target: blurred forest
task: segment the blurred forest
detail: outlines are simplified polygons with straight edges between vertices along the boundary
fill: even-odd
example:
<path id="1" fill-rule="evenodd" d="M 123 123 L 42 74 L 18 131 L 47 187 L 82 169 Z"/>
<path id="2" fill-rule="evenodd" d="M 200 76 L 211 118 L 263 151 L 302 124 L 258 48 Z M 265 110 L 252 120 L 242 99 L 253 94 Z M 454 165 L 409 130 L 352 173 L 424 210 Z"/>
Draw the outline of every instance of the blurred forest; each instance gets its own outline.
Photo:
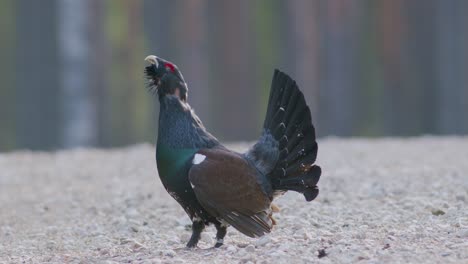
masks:
<path id="1" fill-rule="evenodd" d="M 182 71 L 189 86 L 189 101 L 211 132 L 224 141 L 253 140 L 259 135 L 266 107 L 273 69 L 278 68 L 290 74 L 304 91 L 312 112 L 318 136 L 409 136 L 425 134 L 467 134 L 468 127 L 468 1 L 464 0 L 252 0 L 171 0 L 101 0 L 0 0 L 0 151 L 19 149 L 47 150 L 83 146 L 112 147 L 146 141 L 154 142 L 158 104 L 145 88 L 143 74 L 145 55 L 154 54 L 174 62 Z"/>

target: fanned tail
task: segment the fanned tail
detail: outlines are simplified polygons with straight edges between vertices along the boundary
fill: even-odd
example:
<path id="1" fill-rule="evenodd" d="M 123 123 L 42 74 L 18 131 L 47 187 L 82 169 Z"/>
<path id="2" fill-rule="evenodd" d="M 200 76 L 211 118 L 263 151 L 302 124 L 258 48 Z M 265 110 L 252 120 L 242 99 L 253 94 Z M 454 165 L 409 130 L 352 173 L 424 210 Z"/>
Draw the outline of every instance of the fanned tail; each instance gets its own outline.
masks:
<path id="1" fill-rule="evenodd" d="M 299 89 L 295 81 L 291 79 L 288 75 L 278 70 L 275 70 L 272 83 L 266 117 L 264 124 L 264 133 L 260 141 L 273 137 L 277 144 L 272 144 L 276 149 L 275 164 L 270 164 L 267 174 L 272 184 L 273 189 L 276 193 L 280 193 L 290 190 L 302 193 L 305 197 L 307 201 L 311 201 L 317 196 L 319 191 L 317 186 L 321 173 L 321 168 L 314 164 L 316 160 L 318 148 L 315 133 L 315 129 L 312 123 L 311 114 L 304 98 L 303 94 Z M 273 159 L 269 158 L 263 162 L 268 164 Z M 263 156 L 257 154 L 257 158 Z M 261 152 L 262 148 L 256 151 Z"/>

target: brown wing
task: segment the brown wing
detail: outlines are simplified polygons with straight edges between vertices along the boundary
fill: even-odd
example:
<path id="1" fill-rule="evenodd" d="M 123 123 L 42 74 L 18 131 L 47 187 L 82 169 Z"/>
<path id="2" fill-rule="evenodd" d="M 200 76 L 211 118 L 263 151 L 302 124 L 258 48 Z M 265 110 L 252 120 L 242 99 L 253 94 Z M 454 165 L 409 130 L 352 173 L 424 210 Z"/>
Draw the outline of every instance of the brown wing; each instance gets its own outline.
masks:
<path id="1" fill-rule="evenodd" d="M 260 185 L 259 177 L 257 170 L 252 166 L 240 155 L 225 149 L 218 148 L 216 149 L 202 149 L 194 156 L 193 165 L 189 172 L 189 179 L 198 200 L 205 209 L 211 214 L 226 221 L 235 228 L 244 234 L 251 237 L 258 237 L 270 232 L 272 227 L 272 220 L 269 218 L 271 201 Z"/>

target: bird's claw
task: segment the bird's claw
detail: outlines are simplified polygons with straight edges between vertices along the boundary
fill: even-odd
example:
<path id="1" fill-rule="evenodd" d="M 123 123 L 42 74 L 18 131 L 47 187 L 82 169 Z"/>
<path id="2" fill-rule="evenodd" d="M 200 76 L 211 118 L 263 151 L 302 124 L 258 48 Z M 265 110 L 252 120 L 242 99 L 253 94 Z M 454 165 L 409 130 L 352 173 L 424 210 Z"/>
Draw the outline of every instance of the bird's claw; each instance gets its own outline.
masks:
<path id="1" fill-rule="evenodd" d="M 223 244 L 224 243 L 217 242 L 214 246 L 214 248 L 218 248 L 222 246 Z"/>

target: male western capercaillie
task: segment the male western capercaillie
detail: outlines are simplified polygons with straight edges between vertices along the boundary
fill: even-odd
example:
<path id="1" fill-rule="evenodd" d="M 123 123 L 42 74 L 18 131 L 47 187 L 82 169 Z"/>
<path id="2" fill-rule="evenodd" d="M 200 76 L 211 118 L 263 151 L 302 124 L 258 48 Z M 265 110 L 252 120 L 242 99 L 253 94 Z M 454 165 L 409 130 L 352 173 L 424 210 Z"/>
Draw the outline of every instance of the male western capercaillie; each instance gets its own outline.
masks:
<path id="1" fill-rule="evenodd" d="M 151 64 L 144 69 L 150 90 L 156 93 L 160 103 L 159 125 L 156 152 L 157 167 L 161 181 L 168 192 L 184 209 L 192 221 L 192 235 L 186 247 L 195 247 L 206 224 L 214 224 L 217 230 L 215 247 L 221 247 L 228 226 L 232 226 L 249 237 L 259 237 L 270 232 L 274 223 L 272 216 L 273 207 L 272 202 L 275 197 L 290 190 L 302 193 L 307 201 L 313 200 L 318 194 L 317 184 L 322 171 L 315 163 L 318 148 L 310 112 L 303 95 L 294 81 L 286 74 L 278 70 L 274 72 L 267 111 L 262 134 L 257 143 L 245 153 L 239 153 L 229 150 L 207 131 L 188 103 L 188 89 L 183 77 L 175 64 L 150 54 L 145 60 Z"/>

